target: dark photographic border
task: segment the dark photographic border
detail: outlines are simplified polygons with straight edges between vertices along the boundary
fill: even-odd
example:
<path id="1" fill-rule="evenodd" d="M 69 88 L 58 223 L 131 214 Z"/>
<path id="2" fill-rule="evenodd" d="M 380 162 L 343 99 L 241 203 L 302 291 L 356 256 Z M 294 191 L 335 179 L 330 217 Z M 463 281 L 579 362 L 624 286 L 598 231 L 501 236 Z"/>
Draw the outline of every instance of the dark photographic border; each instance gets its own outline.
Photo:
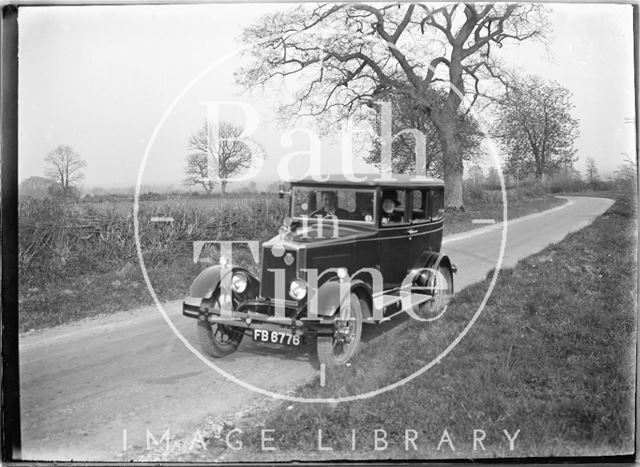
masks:
<path id="1" fill-rule="evenodd" d="M 39 4 L 35 2 L 28 4 L 3 5 L 2 10 L 2 20 L 0 24 L 0 90 L 1 158 L 0 181 L 1 198 L 0 223 L 2 231 L 1 314 L 2 363 L 1 412 L 0 424 L 3 462 L 12 463 L 21 461 L 21 423 L 18 332 L 19 328 L 18 301 L 18 81 L 18 14 L 21 6 L 35 7 Z M 404 465 L 420 463 L 449 464 L 475 463 L 482 464 L 523 465 L 560 465 L 565 464 L 634 465 L 637 460 L 638 434 L 638 407 L 636 406 L 636 437 L 635 454 L 592 457 L 527 458 L 463 459 L 443 461 L 369 461 L 365 463 L 342 460 L 342 464 L 363 465 L 371 464 L 384 465 Z M 636 103 L 638 105 L 640 55 L 639 46 L 640 22 L 640 9 L 638 4 L 633 3 L 633 18 Z M 59 6 L 133 5 L 137 2 L 126 3 L 122 2 L 101 3 L 78 2 L 64 4 Z M 637 130 L 640 112 L 636 104 L 636 151 L 640 145 L 640 136 Z M 140 5 L 169 4 L 160 1 L 136 3 Z M 73 462 L 51 462 L 56 465 L 73 465 Z M 83 465 L 104 465 L 104 463 L 82 462 Z M 327 463 L 301 462 L 308 465 L 322 465 Z M 39 5 L 56 6 L 53 2 L 44 2 Z M 130 465 L 126 463 L 110 462 L 111 465 Z M 152 462 L 139 465 L 159 465 L 162 463 Z M 332 465 L 341 461 L 326 461 Z M 638 378 L 636 373 L 636 401 Z M 193 2 L 176 2 L 185 5 Z M 261 465 L 277 465 L 274 463 L 265 463 Z"/>
<path id="2" fill-rule="evenodd" d="M 1 113 L 0 118 L 2 128 L 1 139 L 1 205 L 0 220 L 2 231 L 2 269 L 1 280 L 2 296 L 1 300 L 2 372 L 2 460 L 20 460 L 21 441 L 18 348 L 18 195 L 17 187 L 18 177 L 17 153 L 18 145 L 18 68 L 17 64 L 18 50 L 18 6 L 8 5 L 2 8 L 1 39 L 1 70 L 0 81 Z"/>

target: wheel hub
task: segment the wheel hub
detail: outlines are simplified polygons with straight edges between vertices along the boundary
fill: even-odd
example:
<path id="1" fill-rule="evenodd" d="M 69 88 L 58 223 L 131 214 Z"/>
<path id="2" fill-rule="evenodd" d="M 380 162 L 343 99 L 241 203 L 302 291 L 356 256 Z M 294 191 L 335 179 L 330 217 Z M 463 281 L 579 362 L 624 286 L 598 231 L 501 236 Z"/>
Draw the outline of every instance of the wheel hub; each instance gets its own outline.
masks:
<path id="1" fill-rule="evenodd" d="M 347 343 L 351 342 L 352 338 L 352 330 L 347 322 L 342 322 L 338 321 L 336 324 L 336 328 L 334 334 L 334 338 L 339 341 Z"/>

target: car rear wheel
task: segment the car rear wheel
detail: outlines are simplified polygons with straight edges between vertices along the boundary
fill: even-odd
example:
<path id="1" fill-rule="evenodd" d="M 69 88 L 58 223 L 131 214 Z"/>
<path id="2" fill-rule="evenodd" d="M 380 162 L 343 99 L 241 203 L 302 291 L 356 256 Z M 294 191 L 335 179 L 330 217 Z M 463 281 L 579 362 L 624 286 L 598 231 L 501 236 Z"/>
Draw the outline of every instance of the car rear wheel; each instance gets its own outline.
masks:
<path id="1" fill-rule="evenodd" d="M 444 311 L 449 301 L 452 294 L 452 289 L 453 277 L 451 269 L 446 266 L 439 266 L 436 270 L 431 272 L 429 279 L 428 284 L 433 287 L 433 295 L 432 299 L 413 307 L 413 312 L 423 319 L 428 319 L 437 317 Z"/>
<path id="2" fill-rule="evenodd" d="M 349 303 L 349 308 L 346 313 L 337 313 L 331 336 L 323 336 L 321 335 L 317 337 L 317 354 L 319 363 L 329 366 L 337 366 L 346 364 L 356 353 L 360 342 L 362 329 L 362 312 L 359 299 L 355 293 L 351 293 Z"/>

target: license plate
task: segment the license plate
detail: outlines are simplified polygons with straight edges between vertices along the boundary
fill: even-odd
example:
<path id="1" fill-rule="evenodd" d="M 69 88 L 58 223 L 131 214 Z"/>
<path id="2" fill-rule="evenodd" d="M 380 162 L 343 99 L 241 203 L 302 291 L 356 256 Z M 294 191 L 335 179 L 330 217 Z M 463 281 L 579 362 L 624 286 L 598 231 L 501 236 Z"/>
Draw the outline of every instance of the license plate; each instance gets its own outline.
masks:
<path id="1" fill-rule="evenodd" d="M 271 331 L 260 329 L 253 329 L 253 340 L 257 342 L 269 343 L 274 344 L 281 344 L 293 346 L 299 346 L 301 343 L 301 337 L 297 335 L 294 335 L 283 332 L 275 331 Z"/>

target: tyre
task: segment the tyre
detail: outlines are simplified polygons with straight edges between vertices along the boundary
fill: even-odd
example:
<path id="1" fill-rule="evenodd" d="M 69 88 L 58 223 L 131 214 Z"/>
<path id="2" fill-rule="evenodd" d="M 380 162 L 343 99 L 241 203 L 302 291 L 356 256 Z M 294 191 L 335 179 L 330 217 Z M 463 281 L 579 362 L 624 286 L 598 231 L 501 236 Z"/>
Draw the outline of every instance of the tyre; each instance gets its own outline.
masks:
<path id="1" fill-rule="evenodd" d="M 199 341 L 202 349 L 210 356 L 217 358 L 226 356 L 236 351 L 244 335 L 242 331 L 231 327 L 199 320 L 197 324 Z"/>
<path id="2" fill-rule="evenodd" d="M 362 329 L 362 312 L 359 299 L 355 293 L 351 293 L 349 302 L 349 309 L 344 315 L 344 320 L 340 319 L 340 312 L 336 313 L 336 318 L 334 325 L 332 336 L 318 336 L 316 341 L 317 349 L 318 363 L 330 366 L 338 366 L 346 364 L 356 353 L 360 342 Z"/>
<path id="3" fill-rule="evenodd" d="M 226 356 L 236 351 L 245 333 L 240 329 L 215 323 L 211 323 L 207 321 L 202 321 L 198 320 L 197 324 L 198 334 L 200 345 L 204 352 L 210 356 L 217 358 Z M 216 296 L 215 299 L 219 308 L 220 304 Z"/>
<path id="4" fill-rule="evenodd" d="M 452 286 L 453 280 L 452 271 L 447 266 L 439 266 L 436 270 L 431 272 L 428 282 L 428 285 L 433 287 L 433 299 L 413 307 L 413 312 L 423 319 L 427 319 L 434 318 L 441 314 L 445 309 L 452 294 Z"/>

